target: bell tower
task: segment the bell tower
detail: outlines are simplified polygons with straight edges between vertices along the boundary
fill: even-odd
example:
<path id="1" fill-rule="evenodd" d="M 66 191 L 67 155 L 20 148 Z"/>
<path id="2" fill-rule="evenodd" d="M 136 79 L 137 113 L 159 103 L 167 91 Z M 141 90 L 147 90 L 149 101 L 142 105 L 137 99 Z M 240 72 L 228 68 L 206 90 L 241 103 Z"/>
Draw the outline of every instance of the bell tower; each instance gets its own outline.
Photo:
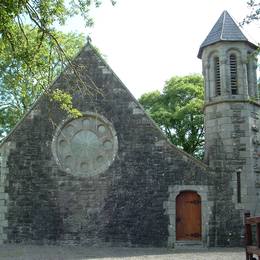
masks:
<path id="1" fill-rule="evenodd" d="M 239 228 L 244 210 L 250 210 L 252 214 L 260 214 L 260 203 L 256 202 L 260 200 L 260 119 L 260 104 L 258 98 L 257 80 L 256 75 L 257 62 L 254 55 L 257 46 L 250 42 L 245 36 L 227 11 L 224 11 L 219 18 L 206 38 L 201 45 L 199 50 L 198 57 L 202 59 L 205 93 L 205 103 L 204 107 L 205 125 L 205 161 L 214 172 L 216 180 L 216 230 L 219 229 L 216 233 L 226 233 L 224 237 L 220 237 L 216 234 L 216 244 L 220 245 L 225 244 L 224 240 L 228 241 L 239 235 Z M 226 228 L 221 222 L 226 222 Z"/>

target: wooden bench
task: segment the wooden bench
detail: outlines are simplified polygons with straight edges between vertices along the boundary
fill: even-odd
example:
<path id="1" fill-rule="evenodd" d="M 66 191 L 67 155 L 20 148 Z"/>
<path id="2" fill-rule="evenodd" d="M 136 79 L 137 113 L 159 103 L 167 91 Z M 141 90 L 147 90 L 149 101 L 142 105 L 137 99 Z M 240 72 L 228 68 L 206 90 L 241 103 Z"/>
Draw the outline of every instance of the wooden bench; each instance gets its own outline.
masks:
<path id="1" fill-rule="evenodd" d="M 254 255 L 258 256 L 258 260 L 260 260 L 260 217 L 258 216 L 254 217 L 250 217 L 250 213 L 248 212 L 247 211 L 244 215 L 245 229 L 245 244 L 246 256 L 246 260 L 252 260 L 256 259 L 252 256 Z M 252 225 L 256 225 L 256 245 L 253 245 L 252 229 Z"/>

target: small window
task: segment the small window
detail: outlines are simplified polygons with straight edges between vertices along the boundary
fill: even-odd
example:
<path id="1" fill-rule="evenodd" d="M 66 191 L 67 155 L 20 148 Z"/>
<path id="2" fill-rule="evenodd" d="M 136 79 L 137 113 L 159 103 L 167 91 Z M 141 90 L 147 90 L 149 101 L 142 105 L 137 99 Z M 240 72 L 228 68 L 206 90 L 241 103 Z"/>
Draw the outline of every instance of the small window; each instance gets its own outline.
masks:
<path id="1" fill-rule="evenodd" d="M 237 95 L 238 93 L 237 76 L 237 59 L 235 55 L 233 54 L 231 54 L 230 57 L 230 78 L 231 94 L 233 95 Z"/>
<path id="2" fill-rule="evenodd" d="M 237 171 L 237 203 L 241 203 L 241 172 L 239 171 Z"/>
<path id="3" fill-rule="evenodd" d="M 215 90 L 216 96 L 222 95 L 221 94 L 221 90 L 220 75 L 220 71 L 219 58 L 217 57 L 215 57 L 214 62 L 215 79 Z"/>

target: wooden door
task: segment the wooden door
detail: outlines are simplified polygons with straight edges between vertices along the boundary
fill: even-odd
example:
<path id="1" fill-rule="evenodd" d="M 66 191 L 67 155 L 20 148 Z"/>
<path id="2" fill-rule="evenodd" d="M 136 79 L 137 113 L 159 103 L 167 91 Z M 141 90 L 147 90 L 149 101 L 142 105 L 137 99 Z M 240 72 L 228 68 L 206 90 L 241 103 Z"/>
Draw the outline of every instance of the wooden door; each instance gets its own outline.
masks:
<path id="1" fill-rule="evenodd" d="M 199 195 L 195 192 L 189 191 L 184 191 L 179 194 L 176 199 L 176 240 L 201 240 L 201 199 Z"/>

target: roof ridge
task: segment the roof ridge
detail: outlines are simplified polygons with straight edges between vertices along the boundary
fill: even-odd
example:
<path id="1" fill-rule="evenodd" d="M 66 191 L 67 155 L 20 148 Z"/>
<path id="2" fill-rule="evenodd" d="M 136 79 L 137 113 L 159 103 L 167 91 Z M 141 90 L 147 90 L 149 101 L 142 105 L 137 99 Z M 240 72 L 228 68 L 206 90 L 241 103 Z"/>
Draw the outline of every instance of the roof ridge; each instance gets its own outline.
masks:
<path id="1" fill-rule="evenodd" d="M 225 10 L 224 9 L 223 14 L 222 26 L 221 30 L 220 39 L 223 40 L 223 35 L 224 27 L 226 16 L 227 11 Z"/>

